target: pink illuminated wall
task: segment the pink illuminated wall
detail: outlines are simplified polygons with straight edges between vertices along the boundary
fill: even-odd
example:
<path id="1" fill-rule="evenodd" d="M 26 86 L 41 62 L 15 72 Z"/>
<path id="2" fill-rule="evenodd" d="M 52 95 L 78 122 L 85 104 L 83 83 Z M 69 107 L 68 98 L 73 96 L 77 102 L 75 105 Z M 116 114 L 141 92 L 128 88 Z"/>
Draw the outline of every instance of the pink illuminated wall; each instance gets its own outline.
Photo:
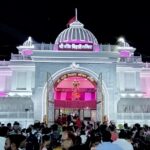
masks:
<path id="1" fill-rule="evenodd" d="M 22 55 L 25 56 L 29 56 L 33 54 L 32 50 L 28 49 L 24 49 L 23 51 L 22 49 Z"/>
<path id="2" fill-rule="evenodd" d="M 122 50 L 121 52 L 120 50 L 120 57 L 126 58 L 130 57 L 130 52 L 126 50 Z"/>
<path id="3" fill-rule="evenodd" d="M 141 77 L 141 88 L 142 92 L 146 93 L 144 95 L 145 99 L 146 98 L 150 97 L 150 73 L 149 75 L 145 75 L 147 76 L 143 75 Z"/>
<path id="4" fill-rule="evenodd" d="M 93 85 L 90 81 L 85 78 L 81 77 L 68 77 L 61 81 L 55 88 L 55 92 L 54 96 L 55 100 L 55 105 L 59 106 L 60 108 L 63 104 L 63 107 L 74 107 L 72 108 L 78 107 L 80 108 L 82 106 L 95 108 L 96 106 L 96 85 Z M 73 100 L 73 90 L 74 88 L 73 83 L 74 81 L 78 81 L 79 85 L 78 88 L 78 92 L 79 98 L 77 100 Z M 64 104 L 67 103 L 66 105 Z M 64 103 L 61 103 L 62 102 Z"/>
<path id="5" fill-rule="evenodd" d="M 0 97 L 6 97 L 7 95 L 5 92 L 1 92 L 0 90 Z"/>
<path id="6" fill-rule="evenodd" d="M 73 81 L 75 80 L 79 81 L 80 85 L 79 87 L 82 88 L 95 88 L 95 86 L 85 78 L 79 77 L 70 77 L 63 80 L 63 81 L 58 84 L 57 88 L 73 88 Z"/>

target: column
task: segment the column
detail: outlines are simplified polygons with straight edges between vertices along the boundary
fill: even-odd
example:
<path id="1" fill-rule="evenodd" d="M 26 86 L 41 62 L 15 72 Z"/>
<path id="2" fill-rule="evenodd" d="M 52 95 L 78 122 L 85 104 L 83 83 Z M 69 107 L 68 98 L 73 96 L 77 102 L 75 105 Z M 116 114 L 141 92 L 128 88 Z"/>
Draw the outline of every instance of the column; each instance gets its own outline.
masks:
<path id="1" fill-rule="evenodd" d="M 136 72 L 136 82 L 135 80 L 136 84 L 135 83 L 136 87 L 136 91 L 141 91 L 140 86 L 141 79 L 140 78 L 140 72 Z"/>
<path id="2" fill-rule="evenodd" d="M 120 91 L 124 91 L 124 80 L 125 80 L 124 76 L 124 72 L 119 72 L 119 81 L 118 81 L 120 84 Z"/>
<path id="3" fill-rule="evenodd" d="M 27 71 L 29 72 L 25 72 L 27 73 L 26 82 L 26 89 L 27 91 L 31 91 L 32 86 L 31 88 L 32 80 L 32 72 L 31 71 Z"/>
<path id="4" fill-rule="evenodd" d="M 11 81 L 12 79 L 11 90 L 16 90 L 17 88 L 17 72 L 14 70 L 12 74 Z"/>

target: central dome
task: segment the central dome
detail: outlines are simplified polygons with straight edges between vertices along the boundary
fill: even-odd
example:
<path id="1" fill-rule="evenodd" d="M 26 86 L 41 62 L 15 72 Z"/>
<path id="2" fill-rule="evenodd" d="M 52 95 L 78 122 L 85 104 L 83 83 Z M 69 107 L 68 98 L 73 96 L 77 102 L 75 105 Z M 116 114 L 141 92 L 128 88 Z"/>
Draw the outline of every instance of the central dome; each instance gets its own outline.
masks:
<path id="1" fill-rule="evenodd" d="M 84 28 L 84 25 L 77 20 L 70 24 L 69 28 L 66 29 L 60 33 L 56 39 L 55 44 L 55 50 L 77 50 L 75 51 L 81 50 L 79 51 L 84 50 L 89 51 L 87 50 L 93 51 L 97 51 L 99 46 L 98 45 L 97 39 L 95 37 L 90 31 Z M 70 45 L 71 44 L 73 45 Z"/>

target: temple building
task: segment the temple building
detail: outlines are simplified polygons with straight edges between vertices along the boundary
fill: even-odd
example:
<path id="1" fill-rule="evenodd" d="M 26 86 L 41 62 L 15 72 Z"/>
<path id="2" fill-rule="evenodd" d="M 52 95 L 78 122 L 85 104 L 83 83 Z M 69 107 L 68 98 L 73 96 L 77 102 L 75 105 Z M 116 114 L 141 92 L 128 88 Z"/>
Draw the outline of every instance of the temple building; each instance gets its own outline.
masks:
<path id="1" fill-rule="evenodd" d="M 59 114 L 78 114 L 82 120 L 102 121 L 106 117 L 110 120 L 112 120 L 119 124 L 127 122 L 127 123 L 132 124 L 137 122 L 143 124 L 150 124 L 150 67 L 148 63 L 143 63 L 140 56 L 134 56 L 134 52 L 136 49 L 128 44 L 122 37 L 112 45 L 99 44 L 96 38 L 89 30 L 85 29 L 83 24 L 76 19 L 65 30 L 60 33 L 56 39 L 54 44 L 36 43 L 30 36 L 22 45 L 17 46 L 18 54 L 11 54 L 11 58 L 10 61 L 0 61 L 0 122 L 5 123 L 19 121 L 24 127 L 32 123 L 36 120 L 45 121 L 49 124 L 53 123 Z"/>

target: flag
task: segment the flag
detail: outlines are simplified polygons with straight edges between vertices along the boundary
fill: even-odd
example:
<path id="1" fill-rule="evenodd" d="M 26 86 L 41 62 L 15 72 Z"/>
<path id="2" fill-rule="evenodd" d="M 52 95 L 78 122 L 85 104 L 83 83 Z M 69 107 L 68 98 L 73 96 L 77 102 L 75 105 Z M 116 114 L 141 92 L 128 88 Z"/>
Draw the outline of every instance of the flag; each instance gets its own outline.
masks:
<path id="1" fill-rule="evenodd" d="M 67 26 L 67 27 L 76 20 L 76 17 L 75 16 L 73 17 L 68 21 Z"/>

